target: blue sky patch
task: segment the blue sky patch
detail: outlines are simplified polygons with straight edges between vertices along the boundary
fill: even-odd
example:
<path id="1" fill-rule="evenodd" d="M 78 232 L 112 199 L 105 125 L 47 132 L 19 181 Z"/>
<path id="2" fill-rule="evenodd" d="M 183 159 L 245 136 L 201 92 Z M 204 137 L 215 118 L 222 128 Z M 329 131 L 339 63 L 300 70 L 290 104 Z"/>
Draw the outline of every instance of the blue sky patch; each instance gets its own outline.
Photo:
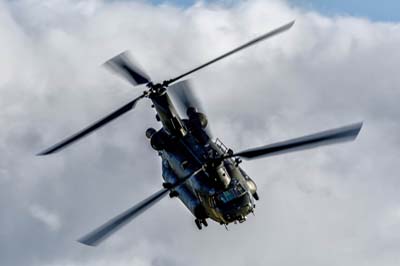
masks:
<path id="1" fill-rule="evenodd" d="M 347 15 L 368 18 L 375 21 L 400 21 L 400 0 L 384 0 L 380 1 L 370 0 L 288 0 L 292 5 L 301 7 L 306 9 L 315 10 L 329 16 L 340 15 Z M 195 0 L 148 0 L 155 4 L 166 2 L 182 6 L 189 6 L 196 2 Z M 208 2 L 212 2 L 216 0 L 208 0 Z"/>

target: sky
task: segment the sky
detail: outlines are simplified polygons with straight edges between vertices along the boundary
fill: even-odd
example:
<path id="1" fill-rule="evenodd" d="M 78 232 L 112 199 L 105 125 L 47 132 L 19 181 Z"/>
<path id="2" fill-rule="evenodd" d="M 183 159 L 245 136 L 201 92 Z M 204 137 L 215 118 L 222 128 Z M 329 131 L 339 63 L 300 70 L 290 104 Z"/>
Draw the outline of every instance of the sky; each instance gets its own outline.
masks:
<path id="1" fill-rule="evenodd" d="M 400 13 L 397 11 L 400 10 L 400 2 L 395 0 L 385 0 L 381 1 L 367 0 L 287 0 L 291 5 L 308 10 L 313 10 L 329 16 L 350 16 L 365 17 L 377 21 L 400 21 Z M 151 0 L 153 4 L 171 3 L 175 5 L 187 7 L 196 3 L 198 1 L 190 0 Z M 230 4 L 241 1 L 235 0 L 215 1 L 209 0 L 208 3 L 226 3 Z"/>
<path id="2" fill-rule="evenodd" d="M 397 171 L 400 157 L 399 116 L 400 23 L 371 17 L 332 16 L 315 9 L 306 9 L 282 0 L 239 1 L 228 5 L 201 3 L 192 6 L 156 5 L 144 1 L 60 0 L 0 0 L 0 34 L 2 42 L 0 49 L 0 112 L 0 265 L 25 266 L 137 265 L 142 266 L 199 265 L 366 266 L 398 266 L 400 261 L 400 179 Z M 177 75 L 246 41 L 294 19 L 297 23 L 290 31 L 225 60 L 190 77 L 206 111 L 213 133 L 235 151 L 299 136 L 364 120 L 363 129 L 355 142 L 242 163 L 244 168 L 257 184 L 260 197 L 254 214 L 243 224 L 230 226 L 228 231 L 222 226 L 211 222 L 207 230 L 197 231 L 192 216 L 178 200 L 166 198 L 98 247 L 92 248 L 77 243 L 76 239 L 159 189 L 162 183 L 160 159 L 150 146 L 144 134 L 148 127 L 159 128 L 149 102 L 141 101 L 135 110 L 68 149 L 49 157 L 36 157 L 36 153 L 80 129 L 139 95 L 143 88 L 136 88 L 100 66 L 104 61 L 128 49 L 137 63 L 155 80 L 163 80 Z"/>
<path id="3" fill-rule="evenodd" d="M 377 21 L 400 21 L 400 15 L 398 11 L 400 9 L 400 2 L 395 0 L 385 0 L 381 1 L 365 0 L 319 0 L 289 0 L 294 5 L 298 5 L 304 8 L 321 12 L 326 15 L 334 16 L 341 15 L 347 15 L 368 18 Z"/>

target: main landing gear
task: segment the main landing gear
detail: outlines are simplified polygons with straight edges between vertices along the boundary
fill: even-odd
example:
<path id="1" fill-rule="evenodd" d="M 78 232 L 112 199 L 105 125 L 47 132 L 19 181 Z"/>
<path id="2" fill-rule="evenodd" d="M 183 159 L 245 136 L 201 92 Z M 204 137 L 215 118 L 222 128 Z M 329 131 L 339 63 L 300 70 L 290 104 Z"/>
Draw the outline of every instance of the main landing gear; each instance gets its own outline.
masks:
<path id="1" fill-rule="evenodd" d="M 208 225 L 208 224 L 206 220 L 207 219 L 195 219 L 195 223 L 198 229 L 200 230 L 202 229 L 202 225 L 204 225 L 206 228 Z"/>

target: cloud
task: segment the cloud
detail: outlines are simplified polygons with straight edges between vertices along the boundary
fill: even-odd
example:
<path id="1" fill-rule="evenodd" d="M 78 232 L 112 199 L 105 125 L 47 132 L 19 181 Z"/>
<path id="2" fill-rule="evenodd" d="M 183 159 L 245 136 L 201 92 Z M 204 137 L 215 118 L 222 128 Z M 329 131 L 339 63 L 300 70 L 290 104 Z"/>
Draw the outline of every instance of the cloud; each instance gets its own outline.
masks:
<path id="1" fill-rule="evenodd" d="M 61 222 L 59 217 L 54 213 L 48 210 L 39 205 L 32 205 L 30 208 L 31 215 L 35 218 L 42 222 L 50 228 L 50 230 L 54 231 L 58 231 L 59 230 L 61 226 Z"/>
<path id="2" fill-rule="evenodd" d="M 398 118 L 400 114 L 398 104 L 400 25 L 393 23 L 379 23 L 351 17 L 327 17 L 291 6 L 284 1 L 242 1 L 229 5 L 199 3 L 186 9 L 167 4 L 154 6 L 142 1 L 49 1 L 22 0 L 0 2 L 0 34 L 2 41 L 0 52 L 0 148 L 2 155 L 0 162 L 0 265 L 200 265 L 398 265 L 400 234 L 397 215 L 400 201 L 397 168 L 400 144 Z M 105 60 L 127 49 L 154 80 L 170 78 L 293 18 L 297 23 L 291 31 L 193 75 L 193 83 L 206 109 L 214 134 L 235 150 L 277 141 L 362 120 L 365 125 L 357 141 L 349 144 L 243 163 L 244 168 L 257 181 L 260 196 L 255 215 L 245 223 L 225 229 L 214 223 L 200 233 L 195 227 L 191 214 L 176 200 L 164 200 L 95 250 L 81 245 L 74 240 L 160 188 L 161 163 L 143 135 L 147 126 L 159 127 L 148 102 L 142 101 L 134 111 L 66 150 L 51 157 L 34 157 L 37 152 L 81 128 L 138 95 L 142 89 L 135 88 L 99 67 Z M 36 220 L 47 223 L 53 231 Z"/>

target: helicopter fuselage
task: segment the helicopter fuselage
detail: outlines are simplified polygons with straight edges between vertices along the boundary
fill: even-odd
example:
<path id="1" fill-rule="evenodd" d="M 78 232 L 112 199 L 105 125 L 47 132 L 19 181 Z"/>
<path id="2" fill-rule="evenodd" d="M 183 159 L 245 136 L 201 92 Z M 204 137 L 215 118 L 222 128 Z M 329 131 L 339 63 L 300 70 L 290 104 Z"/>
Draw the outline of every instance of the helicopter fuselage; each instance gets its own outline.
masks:
<path id="1" fill-rule="evenodd" d="M 162 159 L 162 173 L 165 187 L 171 186 L 179 182 L 197 170 L 203 168 L 200 172 L 193 176 L 181 185 L 171 190 L 170 197 L 178 197 L 196 218 L 196 224 L 201 228 L 200 222 L 206 225 L 206 219 L 210 218 L 218 223 L 226 225 L 233 222 L 244 222 L 249 213 L 253 212 L 255 205 L 254 200 L 257 196 L 255 184 L 239 165 L 241 160 L 234 158 L 215 160 L 222 157 L 230 152 L 218 139 L 214 142 L 206 132 L 207 121 L 205 115 L 194 109 L 187 110 L 188 119 L 181 119 L 167 93 L 163 91 L 149 95 L 157 113 L 156 117 L 164 126 L 159 130 L 149 129 L 146 133 L 150 140 L 152 146 Z"/>

